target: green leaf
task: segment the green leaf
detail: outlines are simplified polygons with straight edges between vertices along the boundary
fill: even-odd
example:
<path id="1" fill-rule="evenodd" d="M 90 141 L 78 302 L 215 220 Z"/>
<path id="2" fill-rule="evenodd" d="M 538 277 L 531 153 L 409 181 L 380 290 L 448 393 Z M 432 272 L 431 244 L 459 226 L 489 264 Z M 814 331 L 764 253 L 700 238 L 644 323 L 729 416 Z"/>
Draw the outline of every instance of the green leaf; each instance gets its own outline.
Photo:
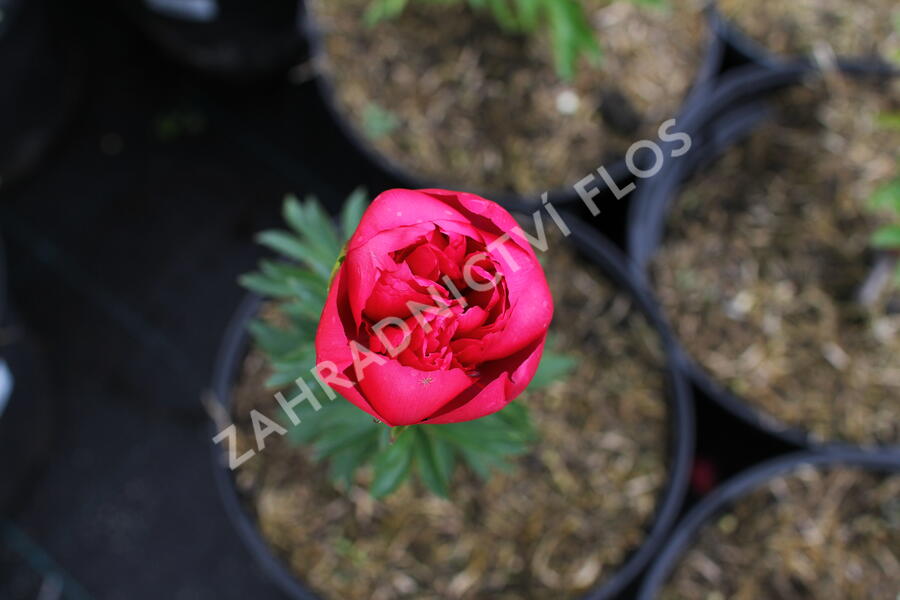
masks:
<path id="1" fill-rule="evenodd" d="M 306 262 L 309 258 L 310 252 L 307 246 L 297 237 L 286 232 L 278 230 L 269 230 L 257 234 L 256 239 L 257 242 L 284 256 L 300 262 Z"/>
<path id="2" fill-rule="evenodd" d="M 536 436 L 526 406 L 522 403 L 512 403 L 501 411 L 474 421 L 443 425 L 428 425 L 428 433 L 434 437 L 445 441 L 461 454 L 473 470 L 482 475 L 495 468 L 505 468 L 509 466 L 508 458 L 527 453 Z"/>
<path id="3" fill-rule="evenodd" d="M 259 265 L 259 274 L 273 282 L 277 282 L 278 287 L 288 293 L 280 296 L 285 297 L 291 297 L 304 302 L 310 302 L 324 305 L 327 295 L 329 281 L 322 275 L 296 265 L 283 262 L 278 262 L 262 259 Z"/>
<path id="4" fill-rule="evenodd" d="M 496 418 L 502 421 L 514 431 L 523 439 L 531 439 L 534 435 L 534 429 L 527 406 L 524 402 L 512 402 L 505 408 L 496 414 Z"/>
<path id="5" fill-rule="evenodd" d="M 870 200 L 870 206 L 875 209 L 888 209 L 900 214 L 900 177 L 880 187 L 873 195 Z"/>
<path id="6" fill-rule="evenodd" d="M 579 57 L 585 56 L 595 65 L 601 57 L 601 51 L 593 30 L 580 0 L 467 0 L 473 10 L 482 10 L 490 13 L 501 28 L 510 33 L 532 33 L 544 22 L 550 29 L 557 73 L 563 80 L 572 80 Z M 366 109 L 363 120 L 365 128 L 370 137 L 375 138 L 389 134 L 399 123 L 390 113 L 373 105 Z M 408 0 L 375 0 L 370 3 L 364 17 L 365 23 L 371 26 L 384 20 L 396 17 L 401 14 L 408 4 Z M 640 3 L 655 6 L 664 5 L 665 0 L 635 0 Z M 455 0 L 431 0 L 435 3 L 453 4 Z"/>
<path id="7" fill-rule="evenodd" d="M 305 243 L 312 251 L 315 257 L 319 258 L 328 272 L 340 253 L 341 247 L 334 223 L 315 197 L 308 196 L 301 205 L 293 196 L 288 196 L 285 201 L 283 212 L 285 219 L 294 231 L 300 235 Z"/>
<path id="8" fill-rule="evenodd" d="M 367 206 L 367 194 L 365 189 L 361 187 L 354 190 L 348 198 L 345 203 L 341 213 L 341 229 L 345 243 L 350 239 L 357 228 L 361 220 Z"/>
<path id="9" fill-rule="evenodd" d="M 292 302 L 284 301 L 279 304 L 279 308 L 285 315 L 289 317 L 298 328 L 305 326 L 301 329 L 315 331 L 318 326 L 324 305 L 324 302 L 303 301 L 294 298 Z M 327 294 L 327 289 L 323 283 L 323 291 Z"/>
<path id="10" fill-rule="evenodd" d="M 315 460 L 321 460 L 354 445 L 365 442 L 375 444 L 377 443 L 377 425 L 368 419 L 362 422 L 353 422 L 343 423 L 338 427 L 329 428 L 326 435 L 320 435 L 318 440 L 315 444 Z"/>
<path id="11" fill-rule="evenodd" d="M 877 118 L 877 122 L 880 127 L 887 129 L 900 131 L 900 112 L 886 112 L 880 114 Z"/>
<path id="12" fill-rule="evenodd" d="M 335 484 L 350 487 L 353 482 L 355 472 L 377 451 L 377 441 L 370 438 L 359 438 L 356 442 L 338 451 L 331 457 L 329 465 L 329 477 Z"/>
<path id="13" fill-rule="evenodd" d="M 388 136 L 400 127 L 400 120 L 394 113 L 370 101 L 363 110 L 362 121 L 362 126 L 368 138 L 375 140 Z"/>
<path id="14" fill-rule="evenodd" d="M 369 5 L 364 16 L 364 23 L 369 26 L 373 26 L 384 20 L 396 17 L 402 13 L 407 4 L 407 0 L 376 0 Z"/>
<path id="15" fill-rule="evenodd" d="M 506 0 L 488 0 L 487 4 L 497 23 L 505 30 L 513 32 L 520 30 L 520 23 L 516 15 L 512 10 Z"/>
<path id="16" fill-rule="evenodd" d="M 478 452 L 470 448 L 460 448 L 459 450 L 465 462 L 481 480 L 486 481 L 490 478 L 493 470 L 497 468 L 496 461 L 492 461 L 489 456 Z"/>
<path id="17" fill-rule="evenodd" d="M 282 214 L 285 221 L 294 231 L 303 232 L 303 223 L 305 218 L 304 214 L 305 212 L 296 196 L 289 194 L 284 199 L 282 210 Z"/>
<path id="18" fill-rule="evenodd" d="M 583 55 L 593 62 L 599 61 L 601 55 L 601 51 L 589 22 L 578 0 L 546 0 L 545 5 L 547 11 L 553 44 L 555 63 L 558 75 L 564 80 L 569 81 L 573 79 L 576 65 L 579 57 Z"/>
<path id="19" fill-rule="evenodd" d="M 241 286 L 260 295 L 277 298 L 291 297 L 292 293 L 291 288 L 284 282 L 273 279 L 260 273 L 248 273 L 239 277 L 238 281 Z"/>
<path id="20" fill-rule="evenodd" d="M 331 401 L 317 393 L 316 395 L 322 408 L 318 411 L 306 403 L 299 405 L 295 411 L 302 421 L 296 428 L 303 430 L 291 438 L 298 443 L 313 444 L 315 460 L 321 460 L 337 452 L 359 440 L 367 439 L 377 444 L 380 431 L 383 427 L 374 422 L 364 413 L 348 402 L 343 400 Z"/>
<path id="21" fill-rule="evenodd" d="M 395 442 L 379 452 L 374 458 L 374 477 L 369 493 L 376 498 L 383 498 L 398 488 L 409 474 L 412 462 L 412 449 L 416 436 L 408 431 L 405 435 L 401 435 Z"/>
<path id="22" fill-rule="evenodd" d="M 305 367 L 308 371 L 312 369 L 315 363 L 315 355 L 314 340 L 310 339 L 295 349 L 281 354 L 273 354 L 270 356 L 271 360 L 271 364 L 275 369 L 282 370 L 296 369 Z M 308 377 L 312 374 L 307 372 Z"/>
<path id="23" fill-rule="evenodd" d="M 331 266 L 334 261 L 329 259 L 329 255 L 314 247 L 298 237 L 287 232 L 276 230 L 263 231 L 256 236 L 256 241 L 287 258 L 292 259 L 307 265 L 320 275 L 326 277 L 330 274 Z"/>
<path id="24" fill-rule="evenodd" d="M 877 248 L 888 249 L 900 249 L 900 225 L 891 225 L 882 228 L 875 232 L 872 237 L 871 240 L 872 245 Z"/>
<path id="25" fill-rule="evenodd" d="M 348 401 L 344 400 L 337 400 L 328 406 L 319 416 L 318 428 L 322 430 L 337 426 L 342 426 L 349 423 L 367 424 L 374 429 L 382 430 L 386 428 L 374 422 L 371 416 L 364 412 Z"/>
<path id="26" fill-rule="evenodd" d="M 521 28 L 525 31 L 535 31 L 539 25 L 540 19 L 542 0 L 516 0 L 518 17 Z"/>
<path id="27" fill-rule="evenodd" d="M 429 434 L 429 425 L 416 426 L 414 432 L 417 438 L 415 449 L 415 457 L 418 473 L 424 484 L 435 494 L 445 498 L 449 496 L 449 488 L 455 463 L 454 451 L 451 445 L 445 441 Z"/>
<path id="28" fill-rule="evenodd" d="M 297 349 L 298 345 L 298 339 L 297 332 L 289 330 L 276 328 L 258 319 L 254 319 L 248 325 L 248 329 L 253 337 L 255 342 L 267 353 L 271 355 L 283 355 L 291 352 Z"/>
<path id="29" fill-rule="evenodd" d="M 528 388 L 530 390 L 538 389 L 546 386 L 554 382 L 562 379 L 574 370 L 577 365 L 577 360 L 571 356 L 555 353 L 545 350 L 540 364 Z"/>

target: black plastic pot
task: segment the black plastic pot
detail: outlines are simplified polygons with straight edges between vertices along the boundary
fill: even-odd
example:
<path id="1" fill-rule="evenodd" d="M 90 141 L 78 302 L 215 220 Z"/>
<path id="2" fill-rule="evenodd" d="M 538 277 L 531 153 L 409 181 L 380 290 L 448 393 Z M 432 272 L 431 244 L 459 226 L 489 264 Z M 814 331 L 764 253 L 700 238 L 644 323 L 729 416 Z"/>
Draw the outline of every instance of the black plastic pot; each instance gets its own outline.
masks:
<path id="1" fill-rule="evenodd" d="M 807 62 L 792 62 L 763 68 L 752 65 L 742 67 L 725 76 L 708 104 L 714 115 L 700 131 L 700 151 L 689 154 L 682 160 L 669 163 L 655 176 L 638 189 L 629 214 L 627 240 L 628 253 L 638 276 L 645 277 L 650 262 L 662 244 L 666 218 L 681 189 L 693 174 L 718 158 L 729 148 L 751 133 L 756 124 L 762 121 L 767 112 L 766 106 L 773 92 L 795 85 L 807 79 L 821 77 L 822 73 Z M 753 408 L 710 377 L 708 373 L 687 355 L 686 351 L 679 345 L 685 367 L 691 380 L 702 396 L 719 405 L 741 421 L 777 439 L 779 443 L 795 449 L 822 446 L 850 446 L 834 442 L 824 444 L 814 441 L 804 429 L 788 426 Z M 848 72 L 852 77 L 878 77 L 880 73 L 874 68 Z M 689 116 L 687 122 L 690 128 L 693 116 Z M 708 117 L 698 116 L 699 121 L 706 121 Z"/>
<path id="2" fill-rule="evenodd" d="M 875 454 L 845 449 L 824 453 L 804 452 L 791 454 L 763 463 L 736 476 L 708 495 L 690 511 L 674 531 L 647 573 L 637 598 L 641 600 L 651 600 L 655 598 L 703 525 L 710 522 L 729 506 L 767 481 L 790 472 L 803 465 L 824 466 L 846 465 L 876 472 L 900 473 L 900 453 L 887 453 Z"/>
<path id="3" fill-rule="evenodd" d="M 237 81 L 254 80 L 284 72 L 305 55 L 305 44 L 298 25 L 298 0 L 268 0 L 262 3 L 249 0 L 115 0 L 148 37 L 172 58 L 192 68 L 210 75 Z"/>
<path id="4" fill-rule="evenodd" d="M 309 43 L 310 59 L 315 71 L 314 83 L 335 127 L 383 180 L 390 182 L 391 186 L 415 189 L 441 187 L 460 189 L 455 182 L 435 182 L 409 170 L 377 150 L 359 130 L 350 117 L 344 113 L 337 102 L 333 83 L 328 75 L 320 68 L 326 52 L 321 31 L 305 2 L 301 2 L 301 22 Z M 706 105 L 709 97 L 716 88 L 718 77 L 724 72 L 736 66 L 754 62 L 754 57 L 733 46 L 728 37 L 720 35 L 716 13 L 709 12 L 709 33 L 704 53 L 692 86 L 676 116 L 679 131 L 691 131 L 682 119 L 688 115 L 707 115 Z M 618 241 L 624 231 L 627 205 L 630 197 L 614 203 L 606 201 L 605 214 L 592 221 L 606 236 Z M 521 195 L 504 191 L 471 189 L 467 190 L 504 204 L 514 203 L 525 206 L 540 206 L 542 190 L 535 190 L 533 194 Z M 604 166 L 620 189 L 635 180 L 623 158 L 603 165 L 598 157 L 597 168 Z M 573 186 L 574 180 L 569 186 L 548 190 L 548 198 L 554 205 L 581 204 L 581 200 Z M 691 127 L 700 126 L 700 119 L 692 118 Z M 648 158 L 641 153 L 635 158 L 639 162 Z M 602 195 L 596 202 L 599 206 L 604 199 Z"/>
<path id="5" fill-rule="evenodd" d="M 666 216 L 679 186 L 701 167 L 718 157 L 726 149 L 750 133 L 767 116 L 767 103 L 773 92 L 792 86 L 816 75 L 816 71 L 804 62 L 794 62 L 764 67 L 749 64 L 736 68 L 721 78 L 716 88 L 702 105 L 696 104 L 682 115 L 683 125 L 692 135 L 696 147 L 683 157 L 665 164 L 660 172 L 637 189 L 630 210 L 628 221 L 627 246 L 629 255 L 639 270 L 644 271 L 649 261 L 661 244 Z"/>
<path id="6" fill-rule="evenodd" d="M 0 0 L 0 78 L 6 93 L 0 111 L 0 190 L 30 173 L 43 157 L 62 129 L 74 106 L 80 91 L 78 53 L 65 46 L 65 36 L 59 34 L 58 28 L 45 0 Z"/>
<path id="7" fill-rule="evenodd" d="M 624 591 L 630 588 L 658 550 L 682 509 L 687 490 L 694 445 L 694 421 L 693 404 L 688 384 L 673 348 L 673 341 L 646 289 L 633 275 L 623 255 L 609 242 L 598 236 L 595 230 L 570 214 L 562 214 L 572 233 L 571 240 L 584 257 L 617 285 L 629 293 L 647 319 L 660 333 L 661 342 L 668 356 L 667 375 L 669 390 L 667 397 L 670 418 L 669 461 L 669 481 L 662 492 L 657 512 L 642 544 L 602 585 L 585 596 L 586 600 L 604 600 L 621 597 Z M 213 466 L 218 489 L 227 513 L 238 532 L 266 573 L 290 598 L 297 600 L 313 600 L 317 598 L 273 553 L 262 537 L 252 517 L 241 504 L 223 446 L 212 445 Z M 255 296 L 248 296 L 236 312 L 227 330 L 220 348 L 213 377 L 209 409 L 212 415 L 211 437 L 229 422 L 232 405 L 231 391 L 249 345 L 246 325 L 259 311 L 261 300 Z"/>

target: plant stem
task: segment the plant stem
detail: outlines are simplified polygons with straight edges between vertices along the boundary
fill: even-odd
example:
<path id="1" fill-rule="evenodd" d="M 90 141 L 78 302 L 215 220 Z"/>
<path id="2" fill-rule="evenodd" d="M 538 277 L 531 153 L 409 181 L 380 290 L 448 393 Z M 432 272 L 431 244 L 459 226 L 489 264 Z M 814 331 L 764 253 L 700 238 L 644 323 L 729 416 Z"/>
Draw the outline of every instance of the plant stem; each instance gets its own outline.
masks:
<path id="1" fill-rule="evenodd" d="M 399 426 L 391 428 L 390 433 L 390 444 L 393 445 L 402 433 L 407 430 L 411 426 Z"/>

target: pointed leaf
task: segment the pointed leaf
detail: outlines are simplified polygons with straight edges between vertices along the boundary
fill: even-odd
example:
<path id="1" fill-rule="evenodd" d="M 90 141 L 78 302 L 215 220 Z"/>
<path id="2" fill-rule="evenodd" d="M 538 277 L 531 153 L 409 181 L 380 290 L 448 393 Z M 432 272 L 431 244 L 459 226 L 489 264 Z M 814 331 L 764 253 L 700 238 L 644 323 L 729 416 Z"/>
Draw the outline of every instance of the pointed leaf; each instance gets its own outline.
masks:
<path id="1" fill-rule="evenodd" d="M 874 233 L 871 239 L 872 245 L 877 248 L 888 249 L 900 249 L 900 225 L 890 225 L 882 228 Z"/>
<path id="2" fill-rule="evenodd" d="M 539 389 L 563 378 L 574 370 L 577 365 L 577 360 L 573 357 L 566 355 L 545 351 L 538 368 L 528 388 L 530 390 Z"/>
<path id="3" fill-rule="evenodd" d="M 297 336 L 292 331 L 277 328 L 258 319 L 253 319 L 247 326 L 255 342 L 267 353 L 271 355 L 282 355 L 297 349 Z"/>
<path id="4" fill-rule="evenodd" d="M 341 248 L 334 222 L 316 198 L 309 195 L 301 206 L 303 213 L 302 220 L 298 223 L 299 227 L 297 231 L 315 248 L 326 258 L 328 263 L 332 263 L 336 260 Z"/>
<path id="5" fill-rule="evenodd" d="M 376 498 L 382 498 L 396 490 L 409 474 L 412 463 L 414 436 L 411 432 L 407 431 L 404 435 L 399 436 L 395 442 L 379 452 L 374 458 L 374 478 L 369 493 Z"/>
<path id="6" fill-rule="evenodd" d="M 415 453 L 416 463 L 418 472 L 424 484 L 435 494 L 442 497 L 448 497 L 455 459 L 452 447 L 445 441 L 428 434 L 428 426 L 416 426 L 414 433 L 417 437 Z"/>
<path id="7" fill-rule="evenodd" d="M 900 112 L 886 112 L 880 114 L 877 119 L 877 122 L 882 128 L 887 129 L 900 131 Z M 900 30 L 899 26 L 897 30 Z"/>
<path id="8" fill-rule="evenodd" d="M 888 209 L 900 214 L 900 178 L 881 186 L 873 195 L 870 201 L 870 205 L 876 209 Z"/>
<path id="9" fill-rule="evenodd" d="M 341 215 L 341 228 L 343 235 L 343 241 L 346 243 L 354 233 L 360 222 L 367 206 L 367 196 L 365 188 L 359 187 L 351 193 L 344 205 Z"/>
<path id="10" fill-rule="evenodd" d="M 355 443 L 342 449 L 331 457 L 329 465 L 329 477 L 333 483 L 347 487 L 352 485 L 355 473 L 377 449 L 377 442 L 369 438 L 361 438 Z"/>
<path id="11" fill-rule="evenodd" d="M 239 277 L 238 281 L 241 286 L 249 290 L 264 296 L 276 298 L 285 298 L 293 296 L 293 292 L 289 286 L 284 282 L 273 279 L 260 273 L 248 273 Z"/>
<path id="12" fill-rule="evenodd" d="M 336 453 L 348 447 L 364 442 L 372 442 L 373 444 L 377 441 L 376 437 L 377 433 L 373 426 L 360 426 L 357 424 L 348 424 L 343 427 L 329 429 L 328 434 L 320 436 L 320 438 L 315 444 L 315 459 L 318 461 L 327 458 Z"/>

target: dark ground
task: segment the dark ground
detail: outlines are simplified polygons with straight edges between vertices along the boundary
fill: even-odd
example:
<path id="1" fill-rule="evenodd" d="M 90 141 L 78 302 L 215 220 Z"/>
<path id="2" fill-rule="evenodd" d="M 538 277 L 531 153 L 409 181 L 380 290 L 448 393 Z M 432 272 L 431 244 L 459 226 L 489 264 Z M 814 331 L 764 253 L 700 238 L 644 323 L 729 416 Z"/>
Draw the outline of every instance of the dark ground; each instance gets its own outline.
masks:
<path id="1" fill-rule="evenodd" d="M 240 87 L 211 82 L 166 60 L 127 23 L 95 1 L 66 16 L 71 55 L 83 71 L 83 93 L 62 136 L 32 178 L 0 191 L 0 217 L 10 273 L 10 293 L 46 373 L 19 384 L 44 390 L 41 428 L 53 439 L 45 467 L 18 498 L 15 512 L 0 533 L 0 599 L 36 598 L 43 580 L 45 598 L 159 599 L 278 598 L 226 519 L 213 483 L 207 422 L 199 400 L 209 380 L 219 339 L 241 296 L 235 277 L 252 266 L 259 253 L 251 234 L 276 221 L 283 194 L 316 194 L 333 207 L 358 183 L 378 181 L 348 144 L 337 138 L 311 85 L 272 83 Z M 20 95 L 0 94 L 0 111 L 15 110 L 29 101 Z M 51 593 L 63 581 L 64 597 Z"/>
<path id="2" fill-rule="evenodd" d="M 356 184 L 359 166 L 348 153 L 338 174 L 315 165 L 317 156 L 340 152 L 329 139 L 309 132 L 305 123 L 318 123 L 307 87 L 227 86 L 205 81 L 163 59 L 119 18 L 89 4 L 90 10 L 70 23 L 85 78 L 85 92 L 64 135 L 33 177 L 2 194 L 2 228 L 7 248 L 11 295 L 46 363 L 44 385 L 52 402 L 42 425 L 54 431 L 48 466 L 20 502 L 0 558 L 0 598 L 35 598 L 42 577 L 54 572 L 70 578 L 65 597 L 148 599 L 279 597 L 262 576 L 224 515 L 213 483 L 206 421 L 199 400 L 209 378 L 219 338 L 241 295 L 235 278 L 254 264 L 258 251 L 251 241 L 252 233 L 275 221 L 284 193 L 315 193 L 331 204 Z M 167 133 L 163 127 L 189 114 L 191 131 Z M 3 102 L 25 103 L 28 99 L 4 94 Z M 85 596 L 72 595 L 79 584 Z"/>

